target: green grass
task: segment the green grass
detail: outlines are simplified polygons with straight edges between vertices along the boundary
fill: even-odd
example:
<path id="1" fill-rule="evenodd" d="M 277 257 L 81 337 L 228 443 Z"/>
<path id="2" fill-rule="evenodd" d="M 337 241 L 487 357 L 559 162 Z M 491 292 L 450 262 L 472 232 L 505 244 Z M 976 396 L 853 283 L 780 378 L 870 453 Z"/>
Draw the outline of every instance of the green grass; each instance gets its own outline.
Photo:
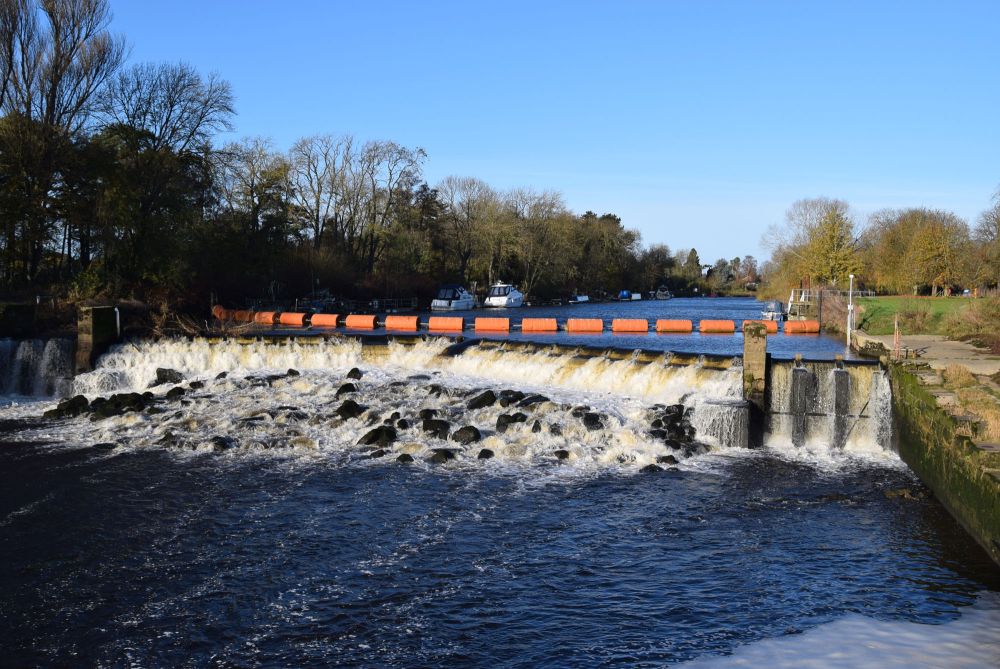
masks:
<path id="1" fill-rule="evenodd" d="M 870 334 L 877 335 L 892 334 L 894 330 L 894 316 L 899 315 L 900 328 L 903 334 L 945 334 L 943 327 L 945 317 L 967 308 L 972 300 L 968 298 L 958 297 L 925 297 L 892 296 L 888 297 L 860 298 L 857 325 Z"/>

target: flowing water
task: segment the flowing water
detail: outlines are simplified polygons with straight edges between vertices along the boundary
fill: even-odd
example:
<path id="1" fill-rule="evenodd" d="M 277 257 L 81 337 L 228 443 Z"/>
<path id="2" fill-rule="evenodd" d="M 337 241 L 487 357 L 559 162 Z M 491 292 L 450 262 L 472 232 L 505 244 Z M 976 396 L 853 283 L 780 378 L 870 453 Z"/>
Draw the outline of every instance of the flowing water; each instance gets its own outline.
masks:
<path id="1" fill-rule="evenodd" d="M 120 345 L 73 385 L 90 399 L 131 391 L 150 393 L 140 410 L 108 417 L 40 418 L 54 401 L 19 399 L 0 413 L 0 647 L 11 666 L 505 666 L 526 667 L 657 666 L 687 662 L 725 666 L 993 666 L 1000 657 L 1000 573 L 892 452 L 888 386 L 877 368 L 839 369 L 833 364 L 779 365 L 772 402 L 777 414 L 765 449 L 748 450 L 738 358 L 614 353 L 519 345 L 473 345 L 456 352 L 445 339 L 364 347 L 355 340 L 332 338 L 279 343 L 185 340 Z M 482 439 L 465 444 L 425 427 L 421 413 L 455 431 L 473 425 Z M 183 383 L 154 385 L 159 367 L 181 372 Z M 370 431 L 388 428 L 396 438 L 362 445 Z M 500 399 L 476 408 L 468 405 L 489 389 Z"/>

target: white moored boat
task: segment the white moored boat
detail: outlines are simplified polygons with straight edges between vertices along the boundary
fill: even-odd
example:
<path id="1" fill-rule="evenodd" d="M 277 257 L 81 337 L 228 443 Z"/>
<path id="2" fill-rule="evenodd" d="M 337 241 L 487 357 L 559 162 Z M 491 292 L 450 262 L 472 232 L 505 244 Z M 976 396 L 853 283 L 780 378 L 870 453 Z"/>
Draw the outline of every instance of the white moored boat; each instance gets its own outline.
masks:
<path id="1" fill-rule="evenodd" d="M 475 297 L 462 286 L 454 284 L 442 286 L 439 290 L 436 297 L 431 303 L 431 309 L 434 311 L 446 311 L 469 310 L 475 307 Z"/>
<path id="2" fill-rule="evenodd" d="M 524 300 L 524 295 L 517 288 L 510 284 L 499 282 L 492 286 L 484 303 L 484 307 L 503 308 L 511 308 L 523 306 Z"/>

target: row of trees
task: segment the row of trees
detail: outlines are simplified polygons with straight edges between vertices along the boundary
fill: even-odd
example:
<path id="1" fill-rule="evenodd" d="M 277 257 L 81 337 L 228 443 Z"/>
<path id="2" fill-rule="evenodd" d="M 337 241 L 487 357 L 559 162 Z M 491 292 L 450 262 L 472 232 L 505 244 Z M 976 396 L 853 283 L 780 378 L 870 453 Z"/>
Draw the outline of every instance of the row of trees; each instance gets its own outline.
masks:
<path id="1" fill-rule="evenodd" d="M 488 284 L 499 279 L 518 282 L 524 291 L 540 297 L 668 286 L 680 292 L 732 290 L 757 281 L 754 259 L 719 260 L 706 275 L 695 250 L 673 253 L 664 245 L 643 249 L 639 235 L 613 214 L 572 213 L 558 193 L 528 189 L 498 190 L 473 177 L 450 177 L 433 187 L 423 180 L 424 150 L 388 141 L 360 141 L 351 136 L 318 135 L 300 139 L 286 152 L 259 137 L 216 146 L 218 133 L 230 130 L 236 112 L 230 84 L 215 75 L 205 77 L 184 63 L 124 65 L 125 43 L 109 29 L 111 17 L 107 0 L 0 0 L 0 283 L 8 292 L 50 290 L 84 296 L 188 298 L 202 305 L 210 293 L 228 301 L 268 294 L 287 297 L 325 289 L 347 296 L 429 296 L 442 281 Z"/>
<path id="2" fill-rule="evenodd" d="M 773 255 L 765 268 L 769 290 L 775 294 L 785 294 L 788 288 L 807 282 L 812 285 L 845 288 L 850 274 L 856 275 L 857 284 L 882 292 L 901 294 L 926 292 L 935 295 L 943 289 L 1000 286 L 1000 194 L 998 190 L 991 207 L 982 213 L 973 227 L 951 212 L 923 208 L 885 209 L 872 214 L 863 229 L 859 229 L 845 201 L 823 198 L 796 201 L 787 211 L 785 226 L 770 229 L 765 240 Z"/>

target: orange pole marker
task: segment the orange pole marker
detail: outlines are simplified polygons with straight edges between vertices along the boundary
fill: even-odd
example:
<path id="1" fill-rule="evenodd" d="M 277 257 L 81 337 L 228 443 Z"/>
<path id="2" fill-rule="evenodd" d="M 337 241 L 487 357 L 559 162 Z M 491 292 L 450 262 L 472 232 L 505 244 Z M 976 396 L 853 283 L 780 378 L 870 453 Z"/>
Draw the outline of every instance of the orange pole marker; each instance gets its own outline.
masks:
<path id="1" fill-rule="evenodd" d="M 388 315 L 385 319 L 385 327 L 387 330 L 406 331 L 416 331 L 418 328 L 418 316 L 413 316 Z"/>
<path id="2" fill-rule="evenodd" d="M 433 332 L 448 331 L 461 331 L 464 327 L 464 317 L 430 317 L 428 321 L 428 330 Z"/>
<path id="3" fill-rule="evenodd" d="M 744 320 L 742 324 L 743 330 L 745 331 L 748 325 L 755 324 L 764 325 L 768 334 L 773 334 L 778 332 L 778 325 L 777 321 L 767 320 Z"/>
<path id="4" fill-rule="evenodd" d="M 310 320 L 310 324 L 315 327 L 337 327 L 339 316 L 338 314 L 313 314 Z"/>
<path id="5" fill-rule="evenodd" d="M 477 317 L 475 320 L 475 331 L 479 332 L 483 331 L 490 332 L 509 332 L 510 326 L 510 318 L 488 317 Z"/>
<path id="6" fill-rule="evenodd" d="M 567 332 L 576 333 L 599 333 L 603 332 L 603 320 L 599 319 L 568 319 L 566 325 Z"/>
<path id="7" fill-rule="evenodd" d="M 820 326 L 819 321 L 785 321 L 784 330 L 786 334 L 816 334 L 820 332 Z"/>
<path id="8" fill-rule="evenodd" d="M 699 331 L 702 333 L 735 333 L 735 322 L 731 320 L 701 320 L 699 324 Z"/>
<path id="9" fill-rule="evenodd" d="M 282 325 L 297 326 L 305 326 L 306 313 L 290 312 L 285 313 L 280 313 L 278 319 L 278 323 Z"/>
<path id="10" fill-rule="evenodd" d="M 693 324 L 691 320 L 658 319 L 656 323 L 656 331 L 659 333 L 691 333 L 693 330 Z"/>
<path id="11" fill-rule="evenodd" d="M 555 318 L 523 318 L 521 321 L 521 332 L 557 332 L 557 322 Z"/>

